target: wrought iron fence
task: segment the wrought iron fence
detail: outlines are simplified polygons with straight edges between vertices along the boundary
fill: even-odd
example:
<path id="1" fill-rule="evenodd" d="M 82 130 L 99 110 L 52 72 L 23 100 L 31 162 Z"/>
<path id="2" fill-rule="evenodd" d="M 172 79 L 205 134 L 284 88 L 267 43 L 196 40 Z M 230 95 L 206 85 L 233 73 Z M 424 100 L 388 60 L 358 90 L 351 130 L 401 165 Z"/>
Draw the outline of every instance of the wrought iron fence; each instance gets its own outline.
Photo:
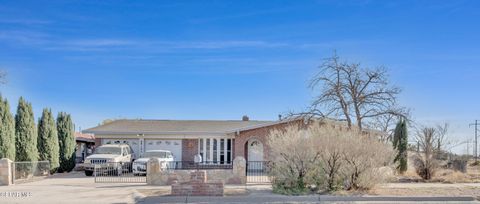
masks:
<path id="1" fill-rule="evenodd" d="M 93 172 L 95 179 L 95 183 L 146 183 L 146 164 L 138 162 L 98 162 L 94 164 L 94 172 Z"/>
<path id="2" fill-rule="evenodd" d="M 22 183 L 29 182 L 45 178 L 45 177 L 50 175 L 50 165 L 49 161 L 23 161 L 19 162 L 13 162 L 12 165 L 12 171 L 13 183 Z"/>
<path id="3" fill-rule="evenodd" d="M 269 183 L 271 182 L 271 178 L 269 174 L 272 167 L 273 163 L 268 161 L 247 161 L 246 166 L 247 183 Z"/>
<path id="4" fill-rule="evenodd" d="M 173 161 L 171 162 L 166 162 L 166 168 L 169 170 L 181 170 L 200 169 L 232 169 L 234 165 L 230 164 L 222 164 L 218 162 L 211 162 L 213 161 L 207 162 L 203 162 L 197 163 L 193 161 Z"/>

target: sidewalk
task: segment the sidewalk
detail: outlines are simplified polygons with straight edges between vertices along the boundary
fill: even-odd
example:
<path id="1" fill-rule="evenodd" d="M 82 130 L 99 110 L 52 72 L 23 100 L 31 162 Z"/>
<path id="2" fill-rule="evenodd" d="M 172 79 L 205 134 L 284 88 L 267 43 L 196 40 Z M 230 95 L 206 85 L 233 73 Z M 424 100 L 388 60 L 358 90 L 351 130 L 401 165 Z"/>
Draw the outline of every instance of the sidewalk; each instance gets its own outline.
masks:
<path id="1" fill-rule="evenodd" d="M 444 195 L 436 196 L 427 195 L 423 196 L 413 196 L 409 195 L 403 196 L 373 195 L 336 196 L 328 195 L 287 196 L 283 195 L 273 194 L 271 190 L 271 185 L 231 185 L 225 186 L 225 196 L 221 197 L 194 197 L 161 195 L 151 195 L 137 199 L 138 203 L 143 203 L 147 204 L 154 203 L 299 203 L 339 202 L 358 203 L 440 203 L 480 203 L 471 196 L 448 196 Z M 442 189 L 455 187 L 464 188 L 469 185 L 478 186 L 478 184 L 430 184 L 421 183 L 417 184 L 386 184 L 380 189 L 387 189 L 396 190 L 400 188 L 412 188 L 414 191 L 422 188 L 438 190 L 438 188 Z"/>
<path id="2" fill-rule="evenodd" d="M 380 196 L 370 197 L 348 196 L 330 196 L 326 195 L 298 196 L 267 195 L 262 196 L 258 195 L 254 196 L 251 195 L 247 196 L 237 196 L 215 197 L 190 197 L 182 196 L 184 197 L 172 196 L 156 196 L 143 198 L 138 200 L 138 203 L 146 204 L 161 203 L 299 203 L 297 202 L 306 203 L 333 202 L 343 202 L 366 203 L 378 202 L 383 203 L 397 203 L 401 202 L 412 203 L 436 203 L 440 202 L 445 203 L 479 203 L 471 197 L 384 197 Z"/>

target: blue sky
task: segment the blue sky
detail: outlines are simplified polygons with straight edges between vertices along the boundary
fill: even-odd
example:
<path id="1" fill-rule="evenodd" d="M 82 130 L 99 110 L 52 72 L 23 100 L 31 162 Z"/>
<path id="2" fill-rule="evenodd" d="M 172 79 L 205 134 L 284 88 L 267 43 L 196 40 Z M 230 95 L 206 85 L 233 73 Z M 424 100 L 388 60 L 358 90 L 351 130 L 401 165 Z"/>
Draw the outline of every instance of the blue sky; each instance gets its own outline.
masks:
<path id="1" fill-rule="evenodd" d="M 89 128 L 108 118 L 195 119 L 239 119 L 245 114 L 256 120 L 276 120 L 278 114 L 293 110 L 301 110 L 309 104 L 313 93 L 307 87 L 307 81 L 317 69 L 322 59 L 331 55 L 334 49 L 343 58 L 369 66 L 383 65 L 389 68 L 392 83 L 402 88 L 401 104 L 412 109 L 414 118 L 421 123 L 450 122 L 452 126 L 452 136 L 462 141 L 473 136 L 473 129 L 467 126 L 475 119 L 480 119 L 479 93 L 480 65 L 480 3 L 475 1 L 287 1 L 47 1 L 0 1 L 0 68 L 9 71 L 8 84 L 0 86 L 0 90 L 15 107 L 19 97 L 23 96 L 32 103 L 38 118 L 43 107 L 51 107 L 55 112 L 64 111 L 71 112 L 78 127 Z M 456 151 L 465 151 L 465 145 Z"/>

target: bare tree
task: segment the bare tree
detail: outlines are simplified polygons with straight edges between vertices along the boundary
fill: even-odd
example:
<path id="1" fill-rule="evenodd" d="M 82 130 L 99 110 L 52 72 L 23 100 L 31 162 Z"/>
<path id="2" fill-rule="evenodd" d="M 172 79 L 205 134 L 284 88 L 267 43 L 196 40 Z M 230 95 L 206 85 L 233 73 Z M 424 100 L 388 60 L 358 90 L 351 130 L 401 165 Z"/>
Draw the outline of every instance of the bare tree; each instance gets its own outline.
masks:
<path id="1" fill-rule="evenodd" d="M 401 115 L 400 110 L 395 106 L 396 102 L 396 96 L 400 93 L 400 89 L 396 87 L 388 87 L 387 74 L 386 69 L 382 67 L 372 70 L 360 68 L 360 64 L 350 64 L 344 67 L 347 82 L 346 89 L 351 101 L 358 128 L 362 129 L 364 120 L 379 117 L 385 115 Z"/>
<path id="2" fill-rule="evenodd" d="M 436 129 L 429 127 L 423 127 L 417 131 L 416 137 L 422 153 L 424 155 L 417 156 L 414 161 L 416 170 L 421 177 L 426 180 L 430 180 L 432 177 L 437 166 L 437 162 L 435 158 L 436 152 L 437 154 L 437 149 L 435 148 L 435 144 L 437 140 L 436 135 Z"/>
<path id="3" fill-rule="evenodd" d="M 331 115 L 337 116 L 343 116 L 349 127 L 351 127 L 352 123 L 350 112 L 350 103 L 347 97 L 344 81 L 345 78 L 343 68 L 348 64 L 341 63 L 339 58 L 335 52 L 332 57 L 324 59 L 324 63 L 320 66 L 320 70 L 312 79 L 309 86 L 313 90 L 319 86 L 321 86 L 320 93 L 314 100 L 308 113 L 322 117 L 327 117 Z"/>
<path id="4" fill-rule="evenodd" d="M 397 103 L 397 97 L 401 90 L 389 84 L 387 70 L 383 67 L 379 67 L 372 69 L 363 67 L 358 63 L 349 63 L 340 61 L 340 59 L 335 52 L 332 57 L 326 58 L 320 67 L 320 71 L 313 77 L 309 86 L 313 91 L 319 91 L 319 95 L 315 97 L 308 111 L 302 114 L 308 114 L 323 117 L 335 117 L 346 121 L 349 128 L 355 123 L 361 131 L 365 125 L 374 126 L 373 124 L 380 121 L 378 118 L 390 115 L 407 117 L 405 108 L 399 107 Z"/>
<path id="5" fill-rule="evenodd" d="M 436 146 L 437 152 L 441 152 L 442 151 L 446 152 L 450 151 L 450 149 L 458 145 L 459 143 L 458 141 L 454 140 L 453 140 L 448 136 L 450 128 L 450 124 L 446 122 L 445 123 L 436 125 L 436 138 L 435 136 L 436 142 Z"/>
<path id="6" fill-rule="evenodd" d="M 393 137 L 393 135 L 396 123 L 398 121 L 398 117 L 394 115 L 390 114 L 386 114 L 388 115 L 383 115 L 375 118 L 368 126 L 369 128 L 378 130 L 382 132 L 382 134 L 380 134 L 380 140 L 385 142 L 390 141 L 392 141 Z"/>

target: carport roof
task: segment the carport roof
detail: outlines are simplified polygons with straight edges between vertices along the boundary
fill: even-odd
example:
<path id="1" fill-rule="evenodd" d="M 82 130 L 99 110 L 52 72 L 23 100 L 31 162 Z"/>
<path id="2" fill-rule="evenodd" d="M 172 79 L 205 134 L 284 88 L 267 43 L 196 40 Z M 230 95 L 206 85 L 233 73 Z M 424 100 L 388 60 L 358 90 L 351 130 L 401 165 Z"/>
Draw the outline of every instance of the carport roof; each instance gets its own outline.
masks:
<path id="1" fill-rule="evenodd" d="M 262 127 L 276 124 L 284 121 L 261 121 L 251 120 L 247 121 L 239 120 L 149 120 L 139 119 L 133 120 L 124 119 L 120 120 L 117 120 L 82 131 L 83 133 L 106 134 L 166 134 L 211 133 L 222 134 L 229 133 Z"/>

